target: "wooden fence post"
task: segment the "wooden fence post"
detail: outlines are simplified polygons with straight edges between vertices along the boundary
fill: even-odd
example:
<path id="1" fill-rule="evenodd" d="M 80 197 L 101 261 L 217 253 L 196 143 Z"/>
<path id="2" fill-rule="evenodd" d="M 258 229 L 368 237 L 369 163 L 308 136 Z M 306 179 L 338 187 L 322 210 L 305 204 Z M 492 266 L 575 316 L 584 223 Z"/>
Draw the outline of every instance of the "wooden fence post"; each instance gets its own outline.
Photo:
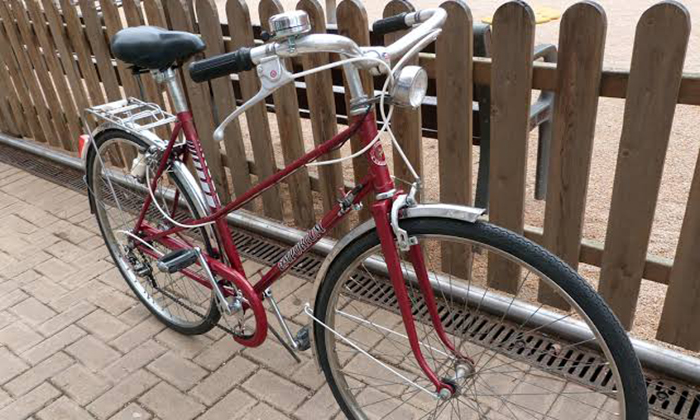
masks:
<path id="1" fill-rule="evenodd" d="M 686 9 L 677 2 L 663 2 L 652 7 L 643 14 L 637 26 L 619 151 L 600 279 L 600 291 L 626 328 L 632 328 L 637 303 L 668 142 L 677 100 L 690 30 L 690 20 Z"/>
<path id="2" fill-rule="evenodd" d="M 408 160 L 413 166 L 419 177 L 423 176 L 422 134 L 421 113 L 420 108 L 414 109 L 395 107 L 391 124 L 396 138 Z M 397 151 L 392 144 L 393 156 L 394 176 L 401 180 L 413 182 L 413 177 Z M 384 9 L 383 17 L 389 17 L 404 12 L 410 12 L 416 9 L 406 0 L 391 0 Z M 385 35 L 384 39 L 387 45 L 405 35 L 407 31 L 398 31 Z M 405 65 L 414 65 L 419 63 L 417 56 L 407 61 Z"/>
<path id="3" fill-rule="evenodd" d="M 317 146 L 337 134 L 336 111 L 332 87 L 332 80 L 330 72 L 325 71 L 305 77 L 314 141 Z M 342 169 L 341 165 L 319 166 L 319 174 L 320 188 L 324 210 L 328 211 L 336 204 L 336 200 L 339 195 L 338 191 L 345 188 Z M 313 33 L 326 33 L 326 25 L 323 10 L 317 0 L 300 0 L 297 5 L 297 9 L 307 12 L 312 23 Z M 302 62 L 305 70 L 327 64 L 329 60 L 329 55 L 324 53 L 303 56 Z M 348 218 L 344 218 L 333 232 L 334 236 L 341 236 L 348 232 L 350 226 Z M 334 159 L 340 156 L 337 150 L 324 156 L 323 159 Z"/>
<path id="4" fill-rule="evenodd" d="M 438 109 L 437 108 L 440 197 L 440 202 L 468 205 L 472 203 L 472 140 L 473 124 L 472 120 L 473 86 L 472 68 L 473 54 L 473 22 L 471 12 L 462 0 L 451 0 L 443 3 L 441 7 L 446 10 L 448 16 L 441 35 L 436 42 L 436 74 Z M 443 271 L 462 278 L 467 278 L 471 253 L 467 246 L 456 244 L 443 244 L 441 251 Z"/>
<path id="5" fill-rule="evenodd" d="M 285 163 L 289 164 L 305 154 L 305 150 L 300 118 L 298 101 L 294 84 L 290 83 L 281 88 L 273 94 L 281 146 Z M 290 176 L 288 184 L 294 218 L 297 225 L 304 228 L 311 228 L 315 225 L 314 205 L 307 168 L 302 168 Z M 268 20 L 272 15 L 284 12 L 279 0 L 262 0 L 259 4 L 259 14 L 262 27 L 266 32 L 270 30 Z M 291 60 L 286 60 L 286 69 L 291 69 Z"/>
<path id="6" fill-rule="evenodd" d="M 251 178 L 246 156 L 246 152 L 239 120 L 235 119 L 227 127 L 224 134 L 224 142 L 228 167 L 231 173 L 233 188 L 236 195 L 241 195 L 252 187 Z M 223 54 L 225 50 L 219 17 L 216 5 L 213 0 L 199 0 L 196 4 L 198 17 L 203 38 L 207 45 L 205 53 L 208 57 Z M 218 119 L 217 123 L 221 122 L 224 118 L 236 109 L 235 97 L 230 77 L 223 77 L 211 81 L 212 90 L 215 92 L 213 100 L 217 110 Z M 249 203 L 245 208 L 252 209 L 252 203 Z"/>
<path id="7" fill-rule="evenodd" d="M 549 169 L 549 176 L 544 225 L 544 246 L 560 257 L 574 269 L 578 268 L 596 119 L 606 33 L 606 18 L 604 10 L 594 2 L 581 2 L 572 6 L 565 12 L 561 23 L 557 66 L 558 70 L 557 86 L 553 114 L 553 131 Z M 564 308 L 569 308 L 552 289 L 540 282 L 539 295 L 540 302 Z"/>
<path id="8" fill-rule="evenodd" d="M 529 130 L 529 114 L 530 110 L 535 21 L 533 12 L 527 4 L 517 1 L 511 1 L 498 8 L 494 17 L 492 66 L 491 145 L 490 170 L 490 221 L 497 225 L 507 228 L 522 235 L 524 228 L 524 206 Z M 521 273 L 520 267 L 495 255 L 489 253 L 488 286 L 513 293 L 518 290 Z"/>
<path id="9" fill-rule="evenodd" d="M 337 22 L 339 34 L 354 40 L 360 46 L 370 46 L 369 26 L 367 14 L 361 0 L 343 0 L 337 8 Z M 363 156 L 353 160 L 354 180 L 357 185 L 365 177 L 369 169 L 369 165 L 367 159 Z M 361 70 L 360 75 L 365 91 L 369 98 L 374 97 L 374 80 L 370 73 L 366 70 Z M 374 198 L 368 195 L 363 201 L 364 207 L 359 213 L 359 220 L 363 221 L 370 218 L 370 206 Z M 361 150 L 364 146 L 359 135 L 356 135 L 351 138 L 351 149 L 353 153 Z M 349 114 L 350 106 L 350 99 L 348 95 L 345 95 L 346 108 Z M 345 91 L 348 92 L 347 81 L 345 81 Z"/>
<path id="10" fill-rule="evenodd" d="M 246 112 L 246 116 L 254 156 L 257 169 L 258 180 L 262 180 L 274 174 L 277 169 L 270 131 L 267 111 L 265 103 L 261 101 Z M 244 0 L 228 0 L 226 8 L 228 17 L 229 28 L 232 41 L 232 49 L 254 46 L 254 36 L 248 8 Z M 264 213 L 268 216 L 280 220 L 284 219 L 280 198 L 280 190 L 277 185 L 262 194 Z M 240 72 L 239 77 L 242 95 L 242 99 L 247 100 L 254 96 L 259 90 L 261 85 L 257 75 L 253 72 Z"/>
<path id="11" fill-rule="evenodd" d="M 214 125 L 211 104 L 211 95 L 207 86 L 195 83 L 190 77 L 186 64 L 183 68 L 185 83 L 189 97 L 191 109 L 206 159 L 207 164 L 218 193 L 224 203 L 230 201 L 230 197 L 227 179 L 221 163 L 221 155 L 219 145 L 213 138 Z M 167 0 L 167 9 L 174 29 L 191 32 L 195 31 L 191 20 L 192 12 L 188 10 L 184 0 Z"/>
<path id="12" fill-rule="evenodd" d="M 5 71 L 6 77 L 0 77 L 0 87 L 6 99 L 9 109 L 9 116 L 10 120 L 14 121 L 14 134 L 20 136 L 31 137 L 31 130 L 29 126 L 29 117 L 25 115 L 12 79 L 16 77 L 14 74 L 13 63 L 6 63 L 6 54 L 11 54 L 9 47 L 4 41 L 6 38 L 1 24 L 0 26 L 0 44 L 5 44 L 0 46 L 0 70 Z"/>
<path id="13" fill-rule="evenodd" d="M 696 323 L 700 316 L 700 281 L 697 276 L 700 271 L 700 155 L 699 155 L 683 222 L 663 311 L 657 334 L 657 338 L 663 341 L 678 345 L 693 351 L 700 351 L 700 329 Z"/>

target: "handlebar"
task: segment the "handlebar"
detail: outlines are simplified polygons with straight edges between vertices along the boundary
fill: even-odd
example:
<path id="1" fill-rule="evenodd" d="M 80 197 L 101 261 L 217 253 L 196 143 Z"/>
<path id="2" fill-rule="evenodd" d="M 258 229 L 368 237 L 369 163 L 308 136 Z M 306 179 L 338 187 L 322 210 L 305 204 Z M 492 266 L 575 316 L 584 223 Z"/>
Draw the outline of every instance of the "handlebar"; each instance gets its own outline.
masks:
<path id="1" fill-rule="evenodd" d="M 405 13 L 379 20 L 373 24 L 373 30 L 381 34 L 407 29 L 419 25 L 395 42 L 385 47 L 358 47 L 354 41 L 344 36 L 328 34 L 312 34 L 299 37 L 293 43 L 283 40 L 251 48 L 242 48 L 233 52 L 193 62 L 190 66 L 190 76 L 196 82 L 203 82 L 234 73 L 250 70 L 267 59 L 276 56 L 284 58 L 296 57 L 302 54 L 323 52 L 336 53 L 348 57 L 369 57 L 382 60 L 390 64 L 401 56 L 433 31 L 441 28 L 448 16 L 443 8 L 433 8 L 415 12 Z M 359 68 L 377 68 L 377 63 L 374 59 L 352 63 Z M 384 69 L 379 68 L 379 72 L 383 73 Z"/>

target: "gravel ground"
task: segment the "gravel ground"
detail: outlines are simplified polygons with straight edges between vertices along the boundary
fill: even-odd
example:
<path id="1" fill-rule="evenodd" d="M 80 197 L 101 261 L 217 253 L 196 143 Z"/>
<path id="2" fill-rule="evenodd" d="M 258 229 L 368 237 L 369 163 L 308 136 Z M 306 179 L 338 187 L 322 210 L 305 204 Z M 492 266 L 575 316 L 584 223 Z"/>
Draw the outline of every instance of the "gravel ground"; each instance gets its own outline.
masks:
<path id="1" fill-rule="evenodd" d="M 673 259 L 685 210 L 685 206 L 700 145 L 696 127 L 700 112 L 698 107 L 678 106 L 671 137 L 649 249 L 650 254 Z M 584 237 L 603 242 L 605 237 L 624 109 L 624 100 L 603 98 L 600 101 L 584 231 Z M 645 10 L 657 2 L 650 0 L 637 0 L 619 1 L 608 0 L 599 2 L 607 12 L 608 24 L 605 63 L 606 68 L 629 69 L 636 22 Z M 644 280 L 633 335 L 652 341 L 655 335 L 667 287 Z M 545 207 L 533 199 L 534 177 L 534 164 L 536 157 L 536 135 L 531 137 L 528 195 L 526 206 L 526 224 L 541 226 Z M 425 176 L 427 185 L 426 200 L 436 200 L 439 195 L 437 172 L 429 170 L 436 167 L 438 147 L 434 139 L 424 139 L 424 167 L 428 169 Z M 700 31 L 692 33 L 685 68 L 685 72 L 700 72 Z M 555 21 L 537 26 L 536 43 L 557 43 L 559 22 Z M 475 21 L 492 15 L 501 2 L 474 0 L 469 3 Z M 386 1 L 365 1 L 370 22 L 379 18 Z M 691 14 L 693 24 L 697 25 L 700 18 L 700 0 L 682 2 Z M 563 12 L 573 1 L 549 0 L 534 5 L 550 6 Z M 598 268 L 583 265 L 580 270 L 593 284 L 597 284 Z M 434 0 L 419 0 L 413 2 L 417 8 L 434 7 L 443 2 Z M 257 1 L 247 0 L 253 21 L 258 22 Z M 310 127 L 306 124 L 304 129 L 308 147 L 312 146 Z M 292 0 L 280 0 L 287 10 L 292 9 L 297 2 Z M 223 18 L 225 0 L 217 0 Z M 346 176 L 351 176 L 352 172 L 346 163 L 345 168 Z M 475 148 L 474 159 L 478 162 L 478 148 Z M 275 118 L 271 116 L 271 126 L 275 126 Z M 278 157 L 282 153 L 277 145 Z"/>

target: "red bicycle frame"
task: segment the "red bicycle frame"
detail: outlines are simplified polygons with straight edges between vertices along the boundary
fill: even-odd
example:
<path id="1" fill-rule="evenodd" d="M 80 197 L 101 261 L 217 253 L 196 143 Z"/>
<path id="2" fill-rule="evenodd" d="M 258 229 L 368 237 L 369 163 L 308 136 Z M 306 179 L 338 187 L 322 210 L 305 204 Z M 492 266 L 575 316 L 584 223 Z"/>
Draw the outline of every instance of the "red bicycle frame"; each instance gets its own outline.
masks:
<path id="1" fill-rule="evenodd" d="M 392 191 L 395 187 L 386 163 L 382 146 L 378 141 L 366 154 L 369 163 L 369 172 L 363 181 L 350 191 L 295 245 L 253 286 L 247 279 L 225 217 L 229 213 L 238 209 L 303 166 L 325 154 L 340 147 L 355 134 L 359 134 L 364 144 L 369 144 L 377 135 L 376 119 L 372 111 L 353 118 L 351 126 L 298 159 L 225 206 L 221 205 L 211 178 L 190 111 L 177 113 L 178 120 L 150 187 L 154 191 L 159 179 L 167 167 L 177 140 L 182 132 L 188 145 L 180 158 L 185 160 L 188 154 L 193 160 L 201 186 L 210 207 L 210 214 L 200 219 L 184 222 L 191 225 L 213 222 L 222 248 L 211 255 L 205 254 L 205 259 L 215 275 L 234 286 L 246 300 L 246 310 L 252 310 L 256 316 L 256 331 L 251 337 L 234 337 L 239 343 L 251 347 L 259 346 L 267 337 L 267 323 L 262 305 L 263 293 L 287 271 L 298 259 L 314 245 L 370 193 L 380 194 Z M 428 365 L 422 354 L 413 318 L 411 304 L 404 281 L 389 215 L 394 197 L 375 201 L 371 208 L 392 284 L 395 291 L 412 350 L 420 366 L 439 392 L 445 388 L 453 392 L 452 386 L 441 381 Z M 420 245 L 413 245 L 408 255 L 415 270 L 435 328 L 440 338 L 455 355 L 466 360 L 452 344 L 443 329 L 422 256 Z M 172 250 L 189 249 L 191 245 L 174 235 L 186 229 L 179 226 L 160 231 L 144 220 L 151 203 L 150 195 L 146 200 L 133 232 L 147 242 L 156 241 Z M 182 270 L 184 275 L 211 289 L 209 281 L 189 270 Z M 139 245 L 140 250 L 154 257 L 158 257 L 145 246 Z M 235 293 L 226 288 L 221 288 L 226 297 Z"/>

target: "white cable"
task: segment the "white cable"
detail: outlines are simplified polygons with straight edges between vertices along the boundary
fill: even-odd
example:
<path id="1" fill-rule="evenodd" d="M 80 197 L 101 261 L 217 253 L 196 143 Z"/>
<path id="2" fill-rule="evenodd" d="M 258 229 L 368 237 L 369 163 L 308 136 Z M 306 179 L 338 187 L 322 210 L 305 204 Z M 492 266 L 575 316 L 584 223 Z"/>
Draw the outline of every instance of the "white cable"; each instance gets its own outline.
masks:
<path id="1" fill-rule="evenodd" d="M 151 183 L 149 173 L 150 173 L 149 168 L 146 168 L 146 186 L 152 199 L 153 203 L 159 211 L 168 221 L 176 226 L 181 227 L 187 229 L 197 228 L 207 226 L 216 223 L 216 221 L 212 221 L 199 224 L 183 224 L 178 222 L 168 215 L 162 208 L 159 204 L 151 188 Z"/>
<path id="2" fill-rule="evenodd" d="M 149 248 L 153 251 L 161 256 L 165 255 L 164 254 L 151 245 L 149 244 L 141 238 L 128 231 L 124 230 L 117 230 L 115 232 L 124 234 L 133 238 L 140 242 L 144 245 Z"/>

